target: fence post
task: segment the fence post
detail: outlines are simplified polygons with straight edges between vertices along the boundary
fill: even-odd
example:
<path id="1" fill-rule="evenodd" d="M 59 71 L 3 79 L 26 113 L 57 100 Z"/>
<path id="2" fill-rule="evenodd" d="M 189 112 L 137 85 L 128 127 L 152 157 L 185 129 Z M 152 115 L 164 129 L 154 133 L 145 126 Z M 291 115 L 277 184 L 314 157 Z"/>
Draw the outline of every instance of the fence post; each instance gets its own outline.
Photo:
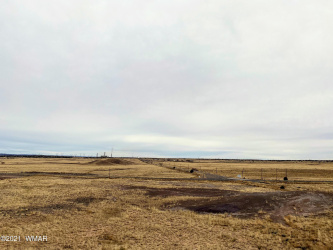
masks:
<path id="1" fill-rule="evenodd" d="M 110 167 L 109 169 L 109 180 L 110 178 Z"/>
<path id="2" fill-rule="evenodd" d="M 244 167 L 242 170 L 242 179 L 243 177 Z"/>
<path id="3" fill-rule="evenodd" d="M 276 182 L 277 180 L 277 167 L 276 169 Z"/>
<path id="4" fill-rule="evenodd" d="M 261 167 L 261 181 L 263 178 L 262 171 L 263 169 Z"/>

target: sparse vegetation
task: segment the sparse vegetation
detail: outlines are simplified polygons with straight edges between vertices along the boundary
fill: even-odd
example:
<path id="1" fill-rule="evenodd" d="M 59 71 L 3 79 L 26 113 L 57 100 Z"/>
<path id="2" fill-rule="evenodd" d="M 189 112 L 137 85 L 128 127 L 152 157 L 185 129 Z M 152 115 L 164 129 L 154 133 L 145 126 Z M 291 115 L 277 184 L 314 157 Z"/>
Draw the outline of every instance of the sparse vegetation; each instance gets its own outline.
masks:
<path id="1" fill-rule="evenodd" d="M 245 183 L 240 181 L 228 182 L 197 180 L 195 173 L 190 174 L 188 169 L 201 168 L 215 170 L 217 165 L 210 163 L 181 161 L 173 170 L 173 161 L 170 168 L 160 167 L 155 160 L 150 164 L 143 163 L 138 159 L 126 159 L 126 164 L 121 163 L 97 164 L 91 159 L 46 159 L 15 158 L 6 160 L 6 164 L 0 167 L 0 235 L 48 235 L 48 242 L 0 242 L 0 249 L 25 249 L 29 248 L 68 249 L 215 249 L 245 248 L 262 249 L 291 249 L 295 248 L 308 249 L 329 249 L 333 244 L 333 220 L 332 201 L 333 183 L 311 184 L 295 184 L 288 182 L 283 184 L 284 190 L 280 183 Z M 322 176 L 327 179 L 327 171 L 332 170 L 332 166 L 326 163 L 320 168 L 316 165 L 309 165 L 308 171 L 314 166 L 318 169 L 323 169 Z M 220 211 L 197 211 L 208 205 L 211 209 L 220 207 Z M 295 162 L 294 170 L 303 165 Z M 246 164 L 239 164 L 238 170 L 246 167 Z M 220 169 L 227 172 L 227 168 L 222 164 Z M 109 171 L 115 179 L 108 179 Z M 255 164 L 249 163 L 250 168 L 254 168 Z M 183 168 L 187 171 L 182 172 L 177 168 Z M 294 168 L 290 162 L 289 169 Z"/>
<path id="2" fill-rule="evenodd" d="M 172 162 L 161 159 L 156 159 L 155 162 L 162 163 L 164 167 L 170 168 L 175 167 L 178 169 L 186 170 L 195 168 L 206 173 L 216 174 L 234 178 L 240 175 L 242 178 L 251 179 L 261 179 L 261 177 L 265 180 L 284 180 L 286 176 L 286 180 L 324 180 L 333 181 L 333 161 L 276 161 L 272 160 L 270 161 L 248 160 L 205 160 L 201 159 L 191 160 L 191 162 L 186 161 Z"/>

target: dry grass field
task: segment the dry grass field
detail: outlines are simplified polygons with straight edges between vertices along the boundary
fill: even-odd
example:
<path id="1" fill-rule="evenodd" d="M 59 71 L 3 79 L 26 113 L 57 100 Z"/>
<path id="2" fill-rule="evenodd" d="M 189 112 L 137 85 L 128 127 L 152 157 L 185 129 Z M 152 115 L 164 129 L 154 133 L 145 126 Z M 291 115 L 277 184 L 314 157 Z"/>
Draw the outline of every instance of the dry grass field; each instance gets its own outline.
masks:
<path id="1" fill-rule="evenodd" d="M 0 249 L 241 249 L 333 249 L 333 182 L 313 183 L 295 183 L 291 180 L 332 180 L 333 162 L 297 162 L 192 160 L 188 161 L 179 159 L 178 161 L 129 159 L 47 158 L 0 158 L 0 236 L 20 236 L 20 241 L 10 241 L 15 238 L 6 237 L 9 241 L 0 241 Z M 263 180 L 275 180 L 276 168 L 281 175 L 277 177 L 282 182 L 248 182 L 240 180 L 228 181 L 212 181 L 198 178 L 199 172 L 189 173 L 192 168 L 235 178 L 244 169 L 245 178 L 260 179 L 261 169 L 266 170 Z M 24 236 L 47 236 L 47 241 L 29 242 Z M 288 178 L 292 181 L 283 182 L 284 172 L 288 167 Z"/>
<path id="2" fill-rule="evenodd" d="M 287 174 L 288 180 L 310 180 L 314 181 L 319 180 L 321 181 L 326 180 L 333 181 L 333 161 L 266 161 L 244 160 L 207 160 L 189 159 L 185 160 L 179 159 L 175 161 L 160 160 L 159 162 L 165 166 L 171 168 L 175 167 L 185 170 L 195 168 L 201 171 L 231 177 L 237 177 L 238 174 L 248 179 L 261 179 L 261 177 L 265 180 L 282 180 Z"/>

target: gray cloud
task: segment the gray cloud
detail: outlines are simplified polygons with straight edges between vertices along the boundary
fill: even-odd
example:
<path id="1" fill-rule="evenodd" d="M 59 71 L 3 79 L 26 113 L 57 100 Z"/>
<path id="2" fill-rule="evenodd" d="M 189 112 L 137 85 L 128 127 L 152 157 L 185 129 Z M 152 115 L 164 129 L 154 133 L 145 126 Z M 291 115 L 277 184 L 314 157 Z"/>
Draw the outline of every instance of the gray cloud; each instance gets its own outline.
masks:
<path id="1" fill-rule="evenodd" d="M 45 2 L 36 0 L 27 2 L 13 1 L 3 3 L 0 12 L 0 152 L 53 152 L 94 154 L 114 147 L 119 155 L 143 155 L 203 157 L 244 158 L 308 159 L 333 158 L 329 149 L 333 146 L 332 133 L 333 86 L 331 82 L 333 62 L 333 26 L 333 4 L 326 1 L 224 1 L 169 1 L 165 2 L 147 1 L 57 1 Z"/>

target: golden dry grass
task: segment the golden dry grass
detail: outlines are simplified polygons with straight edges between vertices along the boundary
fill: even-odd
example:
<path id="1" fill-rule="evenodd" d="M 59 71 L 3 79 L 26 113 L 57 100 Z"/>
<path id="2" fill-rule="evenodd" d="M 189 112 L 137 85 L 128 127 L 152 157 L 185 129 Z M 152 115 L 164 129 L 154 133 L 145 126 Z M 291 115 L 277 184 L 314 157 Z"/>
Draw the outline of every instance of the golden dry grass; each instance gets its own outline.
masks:
<path id="1" fill-rule="evenodd" d="M 260 161 L 250 160 L 246 161 L 238 160 L 202 160 L 194 159 L 187 161 L 166 161 L 162 160 L 158 162 L 166 167 L 173 168 L 173 167 L 185 170 L 189 170 L 195 168 L 203 172 L 211 173 L 229 177 L 236 177 L 243 174 L 243 177 L 250 179 L 261 179 L 261 177 L 266 180 L 276 180 L 274 179 L 282 180 L 287 174 L 288 180 L 309 180 L 313 181 L 320 180 L 326 180 L 333 181 L 333 162 L 323 161 Z"/>
<path id="2" fill-rule="evenodd" d="M 285 216 L 285 223 L 277 223 L 265 216 L 243 219 L 224 214 L 199 214 L 191 211 L 163 209 L 163 204 L 197 198 L 184 196 L 149 197 L 143 189 L 130 189 L 126 187 L 179 188 L 180 187 L 205 189 L 236 190 L 240 192 L 258 192 L 277 191 L 278 185 L 262 183 L 247 185 L 241 183 L 202 181 L 192 181 L 194 175 L 143 163 L 134 160 L 135 165 L 121 165 L 97 166 L 89 163 L 92 159 L 1 159 L 5 164 L 0 165 L 0 173 L 40 172 L 61 173 L 91 173 L 107 177 L 109 169 L 114 169 L 111 173 L 115 176 L 124 178 L 115 179 L 72 176 L 45 175 L 41 174 L 0 180 L 0 235 L 21 235 L 21 242 L 0 242 L 0 249 L 146 249 L 237 249 L 241 248 L 254 249 L 291 249 L 295 248 L 328 249 L 333 245 L 333 210 L 324 211 L 320 216 L 297 217 L 293 216 Z M 22 237 L 26 235 L 47 235 L 48 242 L 26 242 Z M 186 178 L 189 180 L 177 180 L 141 179 L 125 178 L 137 176 L 157 178 L 155 177 Z M 287 184 L 286 190 L 299 190 L 299 185 Z M 332 184 L 323 184 L 322 189 L 332 192 L 333 188 Z M 301 184 L 301 190 L 311 190 L 313 185 Z"/>
<path id="3" fill-rule="evenodd" d="M 41 172 L 48 173 L 52 173 L 56 172 L 61 173 L 74 173 L 91 174 L 103 177 L 108 177 L 110 172 L 110 177 L 145 177 L 168 178 L 193 178 L 194 176 L 188 173 L 178 173 L 174 171 L 152 165 L 146 164 L 137 159 L 131 159 L 130 161 L 134 165 L 122 165 L 118 164 L 102 165 L 97 165 L 94 163 L 95 159 L 83 158 L 62 158 L 58 159 L 40 158 L 14 158 L 12 159 L 2 159 L 3 164 L 0 165 L 0 173 Z"/>

